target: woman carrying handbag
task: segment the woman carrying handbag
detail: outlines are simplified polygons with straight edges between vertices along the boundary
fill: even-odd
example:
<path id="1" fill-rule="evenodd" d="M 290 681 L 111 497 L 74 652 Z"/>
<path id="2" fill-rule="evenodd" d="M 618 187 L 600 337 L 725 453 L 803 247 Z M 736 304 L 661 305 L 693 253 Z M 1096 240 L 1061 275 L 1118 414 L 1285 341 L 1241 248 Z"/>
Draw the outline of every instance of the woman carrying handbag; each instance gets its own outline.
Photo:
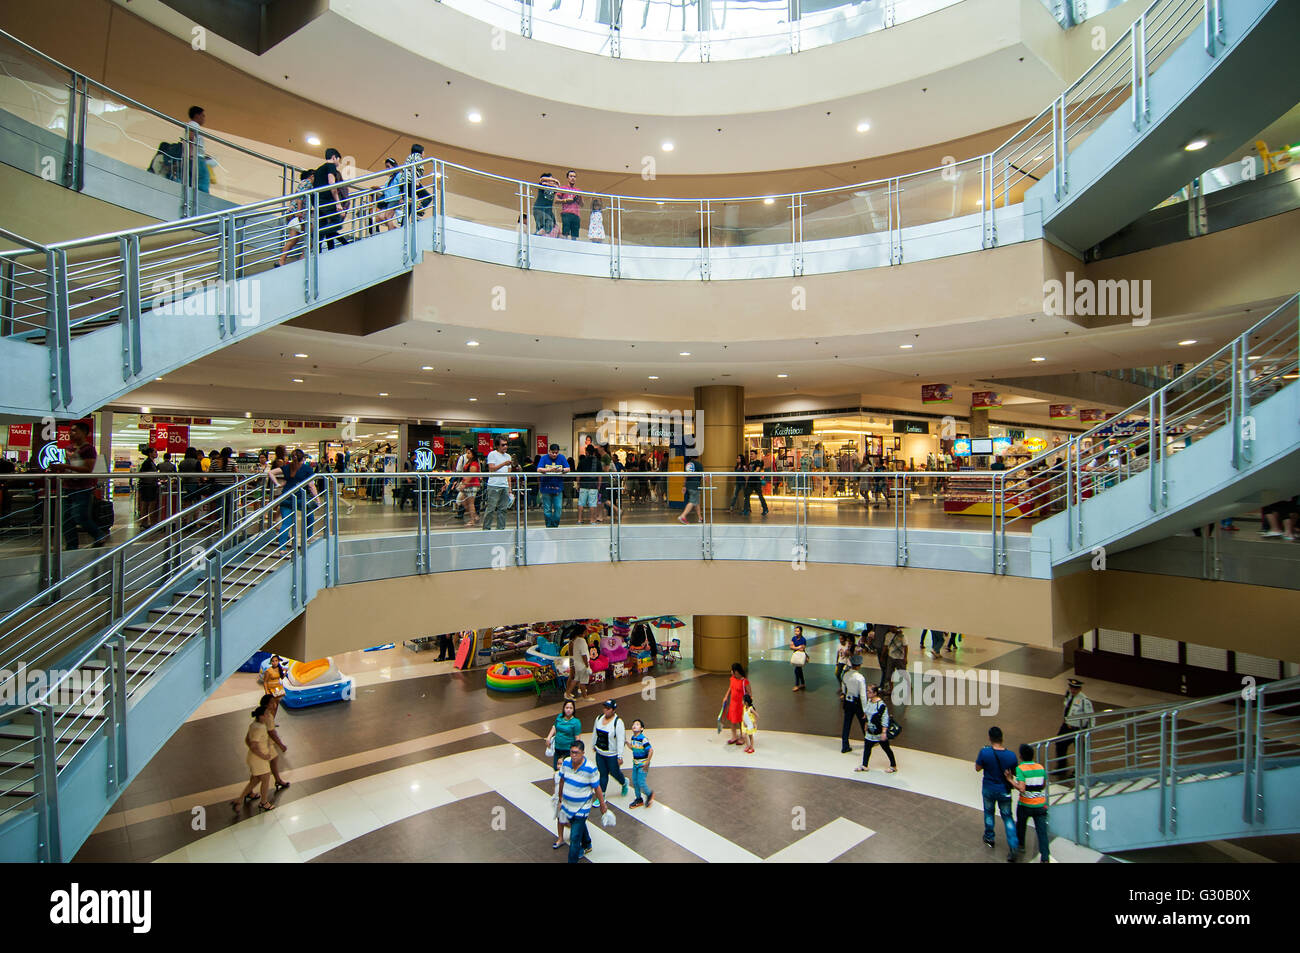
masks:
<path id="1" fill-rule="evenodd" d="M 806 640 L 803 635 L 802 626 L 796 625 L 790 644 L 792 652 L 791 660 L 794 671 L 795 684 L 792 691 L 806 690 L 804 675 L 804 667 L 807 663 Z"/>

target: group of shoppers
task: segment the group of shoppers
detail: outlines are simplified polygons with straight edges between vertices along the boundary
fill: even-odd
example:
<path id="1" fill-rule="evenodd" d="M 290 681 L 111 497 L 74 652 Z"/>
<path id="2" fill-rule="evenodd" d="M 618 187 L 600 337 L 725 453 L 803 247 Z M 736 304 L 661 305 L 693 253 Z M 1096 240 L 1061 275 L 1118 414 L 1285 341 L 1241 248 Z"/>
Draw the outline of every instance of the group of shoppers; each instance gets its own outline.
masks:
<path id="1" fill-rule="evenodd" d="M 576 863 L 593 849 L 587 823 L 593 800 L 599 804 L 602 816 L 608 812 L 606 794 L 610 776 L 621 785 L 621 797 L 628 794 L 629 782 L 622 770 L 626 750 L 632 759 L 632 784 L 636 797 L 627 808 L 650 807 L 654 800 L 654 792 L 649 783 L 648 776 L 653 755 L 653 747 L 645 734 L 645 722 L 641 719 L 632 720 L 629 730 L 619 714 L 617 701 L 607 699 L 592 726 L 591 741 L 594 763 L 587 761 L 582 725 L 573 700 L 566 699 L 547 736 L 547 749 L 557 781 L 554 799 L 557 823 L 557 837 L 552 846 L 555 850 L 565 846 L 565 827 L 569 829 L 568 842 L 568 862 Z"/>
<path id="2" fill-rule="evenodd" d="M 576 241 L 579 237 L 584 198 L 577 188 L 577 172 L 571 169 L 566 172 L 563 186 L 548 170 L 540 175 L 533 207 L 533 234 L 552 237 L 559 237 Z M 604 207 L 601 197 L 591 196 L 588 223 L 588 240 L 597 243 L 605 242 Z M 557 223 L 555 209 L 558 203 L 561 214 Z"/>

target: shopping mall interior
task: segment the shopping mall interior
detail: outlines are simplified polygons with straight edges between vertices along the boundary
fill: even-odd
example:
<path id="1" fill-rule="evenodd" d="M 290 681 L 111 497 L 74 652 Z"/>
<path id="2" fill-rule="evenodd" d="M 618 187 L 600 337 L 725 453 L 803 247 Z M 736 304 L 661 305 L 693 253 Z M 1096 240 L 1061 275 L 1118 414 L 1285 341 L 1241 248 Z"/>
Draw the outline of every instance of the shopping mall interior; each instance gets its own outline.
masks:
<path id="1" fill-rule="evenodd" d="M 646 862 L 1251 864 L 1300 861 L 1300 82 L 1287 67 L 1300 21 L 1292 0 L 649 0 L 621 4 L 503 0 L 48 0 L 0 9 L 0 860 L 31 863 Z"/>

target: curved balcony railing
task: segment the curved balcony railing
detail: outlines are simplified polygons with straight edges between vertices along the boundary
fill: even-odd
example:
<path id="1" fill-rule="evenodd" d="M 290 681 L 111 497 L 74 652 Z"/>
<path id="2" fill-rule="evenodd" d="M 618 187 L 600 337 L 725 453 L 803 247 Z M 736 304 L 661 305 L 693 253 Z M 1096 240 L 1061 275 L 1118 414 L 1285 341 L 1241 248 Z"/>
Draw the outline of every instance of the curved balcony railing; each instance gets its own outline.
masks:
<path id="1" fill-rule="evenodd" d="M 617 58 L 667 62 L 705 62 L 754 58 L 794 53 L 884 30 L 957 4 L 958 0 L 665 0 L 438 0 L 444 5 L 512 33 L 567 48 Z"/>

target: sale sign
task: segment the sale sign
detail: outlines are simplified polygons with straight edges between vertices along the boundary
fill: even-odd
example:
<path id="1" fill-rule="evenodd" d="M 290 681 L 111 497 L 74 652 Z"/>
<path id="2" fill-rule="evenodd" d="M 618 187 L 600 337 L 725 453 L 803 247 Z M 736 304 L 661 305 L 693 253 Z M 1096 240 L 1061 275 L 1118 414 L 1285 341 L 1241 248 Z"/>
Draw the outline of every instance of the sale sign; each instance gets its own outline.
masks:
<path id="1" fill-rule="evenodd" d="M 492 434 L 486 433 L 477 433 L 477 449 L 480 455 L 485 455 L 491 452 L 493 448 L 493 438 Z"/>
<path id="2" fill-rule="evenodd" d="M 921 385 L 922 402 L 926 404 L 951 402 L 953 398 L 951 385 L 939 383 L 940 384 L 925 384 Z"/>
<path id="3" fill-rule="evenodd" d="M 174 455 L 183 455 L 189 446 L 189 427 L 184 425 L 170 424 L 166 425 L 167 449 Z"/>
<path id="4" fill-rule="evenodd" d="M 432 436 L 430 439 L 430 446 L 434 453 L 440 458 L 445 457 L 445 438 L 442 436 Z"/>
<path id="5" fill-rule="evenodd" d="M 13 448 L 20 447 L 31 447 L 32 433 L 32 424 L 10 424 L 8 432 L 8 445 Z"/>
<path id="6" fill-rule="evenodd" d="M 549 443 L 547 434 L 538 434 L 536 437 L 536 455 L 541 456 L 546 455 L 549 451 Z"/>
<path id="7" fill-rule="evenodd" d="M 150 432 L 149 445 L 160 453 L 168 451 L 169 447 L 168 436 L 168 429 L 170 425 L 166 424 L 155 424 Z"/>

